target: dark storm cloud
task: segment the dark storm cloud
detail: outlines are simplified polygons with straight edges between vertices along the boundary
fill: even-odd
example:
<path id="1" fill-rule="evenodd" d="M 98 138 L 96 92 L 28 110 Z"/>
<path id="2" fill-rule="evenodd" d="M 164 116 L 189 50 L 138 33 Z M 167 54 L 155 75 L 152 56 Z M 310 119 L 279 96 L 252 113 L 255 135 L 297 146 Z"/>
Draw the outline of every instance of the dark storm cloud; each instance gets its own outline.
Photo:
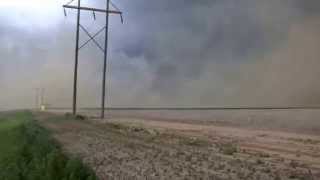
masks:
<path id="1" fill-rule="evenodd" d="M 227 1 L 160 1 L 154 2 L 136 1 L 131 4 L 137 11 L 133 20 L 140 32 L 133 38 L 136 43 L 124 43 L 123 52 L 129 57 L 144 56 L 152 71 L 153 81 L 146 87 L 150 93 L 157 94 L 165 102 L 174 105 L 178 98 L 180 102 L 186 101 L 201 105 L 224 104 L 238 104 L 242 105 L 251 104 L 257 105 L 274 104 L 307 104 L 311 101 L 305 100 L 299 86 L 304 86 L 304 90 L 312 88 L 319 90 L 318 87 L 302 84 L 303 78 L 313 81 L 311 73 L 307 77 L 302 74 L 294 73 L 294 67 L 302 61 L 291 57 L 293 52 L 289 51 L 299 43 L 296 39 L 307 36 L 308 31 L 295 32 L 295 28 L 302 28 L 299 26 L 307 26 L 304 28 L 317 28 L 314 24 L 315 19 L 319 19 L 317 15 L 320 9 L 317 1 L 262 1 L 244 0 L 240 1 L 231 0 Z M 271 65 L 264 78 L 261 67 L 266 67 L 270 64 L 282 63 L 287 66 L 285 70 L 281 70 Z M 308 52 L 312 57 L 318 57 L 317 51 L 296 51 L 297 58 Z M 278 95 L 276 90 L 272 90 L 268 87 L 274 84 L 279 84 Z M 295 82 L 282 77 L 283 75 L 295 77 Z M 310 41 L 304 41 L 302 46 L 309 46 Z M 306 66 L 300 66 L 306 71 L 313 68 Z M 276 74 L 280 77 L 273 79 L 267 77 Z M 316 17 L 312 22 L 308 22 L 312 15 Z M 283 58 L 277 57 L 273 54 L 282 54 Z M 317 75 L 317 71 L 313 69 L 313 75 Z M 316 30 L 311 36 L 317 36 Z M 288 72 L 282 75 L 282 71 Z M 198 102 L 193 101 L 196 98 Z M 307 59 L 303 61 L 311 61 Z"/>
<path id="2" fill-rule="evenodd" d="M 308 1 L 304 1 L 296 0 L 295 2 L 295 6 L 296 8 L 301 10 L 303 15 L 309 16 L 312 15 L 319 15 L 320 13 L 319 6 L 320 8 L 320 1 L 312 0 Z"/>
<path id="3" fill-rule="evenodd" d="M 137 56 L 145 56 L 147 62 L 154 68 L 155 78 L 150 91 L 157 91 L 162 94 L 174 94 L 180 90 L 181 83 L 184 83 L 183 79 L 190 80 L 199 78 L 202 74 L 204 67 L 213 62 L 226 63 L 240 63 L 244 61 L 249 61 L 251 56 L 258 55 L 271 51 L 275 44 L 280 43 L 285 37 L 289 27 L 291 12 L 291 4 L 282 2 L 270 1 L 270 4 L 249 0 L 238 1 L 234 0 L 224 1 L 210 1 L 206 0 L 200 1 L 169 1 L 169 0 L 153 2 L 145 1 L 139 1 L 131 2 L 131 6 L 137 10 L 132 23 L 138 23 L 135 27 L 140 28 L 140 32 L 131 40 L 135 42 L 124 42 L 123 52 L 129 57 Z M 265 14 L 259 15 L 260 10 L 268 11 L 275 8 L 271 14 Z M 270 18 L 270 22 L 264 19 L 264 15 L 275 16 Z M 264 27 L 267 22 L 269 26 L 269 30 Z"/>
<path id="4" fill-rule="evenodd" d="M 115 106 L 164 106 L 168 105 L 175 106 L 255 105 L 320 104 L 320 88 L 316 85 L 318 74 L 319 47 L 316 43 L 320 33 L 320 26 L 316 23 L 320 21 L 320 6 L 318 0 L 271 0 L 267 1 L 245 0 L 174 0 L 151 1 L 145 0 L 120 0 L 115 2 L 125 13 L 125 25 L 120 25 L 118 17 L 111 17 L 108 82 L 112 85 L 108 88 L 109 103 Z M 68 17 L 64 19 L 62 12 L 57 10 L 58 16 L 47 24 L 38 18 L 39 23 L 32 26 L 26 26 L 20 21 L 13 21 L 7 16 L 0 16 L 0 39 L 4 42 L 0 46 L 1 58 L 6 60 L 0 62 L 0 83 L 6 87 L 1 89 L 11 96 L 18 95 L 25 106 L 33 103 L 33 87 L 46 87 L 48 100 L 52 105 L 67 106 L 71 104 L 73 58 L 74 42 L 74 24 L 75 14 L 68 10 Z M 79 86 L 79 101 L 82 106 L 99 106 L 102 64 L 102 53 L 92 45 L 81 50 Z M 98 16 L 98 20 L 93 22 L 90 14 L 83 13 L 83 24 L 92 32 L 103 22 L 104 17 Z M 97 0 L 93 4 L 99 7 L 105 6 Z M 103 36 L 98 36 L 98 41 L 103 43 Z M 2 95 L 2 102 L 8 100 Z M 83 35 L 81 41 L 86 40 Z"/>

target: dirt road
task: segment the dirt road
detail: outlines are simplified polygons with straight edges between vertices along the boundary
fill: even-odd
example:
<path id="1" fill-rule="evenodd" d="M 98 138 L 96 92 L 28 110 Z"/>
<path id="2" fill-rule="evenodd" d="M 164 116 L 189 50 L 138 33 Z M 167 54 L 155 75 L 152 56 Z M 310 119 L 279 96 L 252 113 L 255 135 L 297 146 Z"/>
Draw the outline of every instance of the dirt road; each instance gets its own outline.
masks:
<path id="1" fill-rule="evenodd" d="M 80 155 L 86 163 L 93 167 L 101 179 L 236 179 L 259 179 L 263 180 L 276 179 L 308 179 L 313 180 L 320 179 L 320 136 L 270 130 L 261 130 L 221 126 L 211 124 L 189 123 L 178 121 L 165 121 L 148 119 L 113 117 L 104 121 L 91 119 L 83 120 L 74 120 L 58 114 L 36 114 L 41 123 L 53 131 L 56 138 L 63 146 L 68 153 Z"/>

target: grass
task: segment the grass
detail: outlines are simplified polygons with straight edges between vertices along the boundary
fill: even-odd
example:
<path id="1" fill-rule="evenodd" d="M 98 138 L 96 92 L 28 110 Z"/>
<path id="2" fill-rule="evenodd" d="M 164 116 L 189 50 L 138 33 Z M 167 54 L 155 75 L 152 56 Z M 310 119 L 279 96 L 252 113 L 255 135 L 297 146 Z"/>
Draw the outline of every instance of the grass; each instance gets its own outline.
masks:
<path id="1" fill-rule="evenodd" d="M 230 142 L 228 143 L 224 143 L 219 145 L 219 148 L 221 152 L 225 155 L 233 155 L 233 154 L 238 152 L 238 149 L 236 145 Z"/>
<path id="2" fill-rule="evenodd" d="M 17 146 L 19 142 L 19 138 L 20 134 L 18 126 L 19 127 L 20 126 L 29 119 L 30 114 L 29 114 L 25 112 L 20 112 L 22 113 L 6 114 L 1 114 L 0 117 L 0 163 L 8 154 L 16 152 L 18 150 Z"/>
<path id="3" fill-rule="evenodd" d="M 174 134 L 166 132 L 160 132 L 155 129 L 143 127 L 144 126 L 130 125 L 119 123 L 106 123 L 104 127 L 108 128 L 108 132 L 112 131 L 123 135 L 127 138 L 128 136 L 132 138 L 138 138 L 142 140 L 144 139 L 146 142 L 151 143 L 169 143 L 168 139 L 172 142 L 176 142 L 180 145 L 183 145 L 199 147 L 206 147 L 210 146 L 210 142 L 208 140 L 201 138 L 194 137 L 190 137 L 179 135 Z"/>
<path id="4" fill-rule="evenodd" d="M 53 139 L 48 131 L 37 124 L 37 123 L 33 118 L 32 113 L 26 111 L 24 112 L 7 113 L 4 115 L 0 115 L 0 179 L 3 180 L 80 180 L 93 180 L 97 179 L 93 171 L 84 165 L 79 159 L 72 157 L 67 157 L 62 151 L 60 147 Z"/>
<path id="5" fill-rule="evenodd" d="M 202 146 L 201 147 L 209 146 L 211 144 L 206 140 L 194 137 L 185 137 L 183 138 L 181 137 L 180 143 L 184 145 L 194 146 L 198 147 Z"/>
<path id="6" fill-rule="evenodd" d="M 310 139 L 295 138 L 289 138 L 289 140 L 297 142 L 300 142 L 306 144 L 314 144 L 312 145 L 319 144 L 320 142 L 320 140 Z"/>

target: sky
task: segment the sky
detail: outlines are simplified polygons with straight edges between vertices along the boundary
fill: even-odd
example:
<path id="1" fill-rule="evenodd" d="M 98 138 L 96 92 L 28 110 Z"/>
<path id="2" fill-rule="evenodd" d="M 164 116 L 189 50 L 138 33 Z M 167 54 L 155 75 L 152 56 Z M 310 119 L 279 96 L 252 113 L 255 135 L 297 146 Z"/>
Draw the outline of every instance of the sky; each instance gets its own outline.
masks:
<path id="1" fill-rule="evenodd" d="M 267 1 L 245 0 L 163 0 L 159 1 L 149 0 L 113 0 L 124 13 L 125 24 L 121 24 L 119 16 L 110 16 L 108 67 L 107 80 L 107 105 L 114 107 L 153 107 L 166 106 L 170 107 L 229 106 L 315 106 L 320 105 L 320 87 L 318 80 L 320 73 L 320 1 L 316 0 L 271 0 Z M 29 108 L 35 106 L 35 88 L 45 88 L 45 102 L 56 107 L 71 107 L 72 97 L 76 15 L 74 10 L 67 10 L 68 17 L 64 17 L 62 6 L 67 0 L 6 0 L 0 2 L 0 108 Z M 79 107 L 95 107 L 100 105 L 102 76 L 103 54 L 91 43 L 81 50 L 79 62 Z M 81 22 L 92 34 L 104 25 L 104 16 L 98 13 L 96 22 L 92 19 L 92 14 L 83 12 L 81 16 Z M 105 0 L 82 0 L 82 5 L 100 8 L 105 8 Z M 102 45 L 104 41 L 103 33 L 96 38 Z M 88 39 L 81 31 L 81 43 Z"/>

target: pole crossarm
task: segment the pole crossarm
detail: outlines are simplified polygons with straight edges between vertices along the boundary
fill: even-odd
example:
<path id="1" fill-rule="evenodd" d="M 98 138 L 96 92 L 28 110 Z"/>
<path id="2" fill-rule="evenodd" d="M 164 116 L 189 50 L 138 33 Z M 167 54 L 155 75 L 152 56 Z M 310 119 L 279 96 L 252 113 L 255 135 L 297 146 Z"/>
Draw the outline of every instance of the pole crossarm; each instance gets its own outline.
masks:
<path id="1" fill-rule="evenodd" d="M 88 7 L 79 7 L 71 5 L 63 5 L 63 8 L 76 9 L 91 11 L 98 12 L 113 14 L 117 14 L 122 15 L 122 12 L 120 11 L 114 10 L 110 10 L 100 9 Z"/>

